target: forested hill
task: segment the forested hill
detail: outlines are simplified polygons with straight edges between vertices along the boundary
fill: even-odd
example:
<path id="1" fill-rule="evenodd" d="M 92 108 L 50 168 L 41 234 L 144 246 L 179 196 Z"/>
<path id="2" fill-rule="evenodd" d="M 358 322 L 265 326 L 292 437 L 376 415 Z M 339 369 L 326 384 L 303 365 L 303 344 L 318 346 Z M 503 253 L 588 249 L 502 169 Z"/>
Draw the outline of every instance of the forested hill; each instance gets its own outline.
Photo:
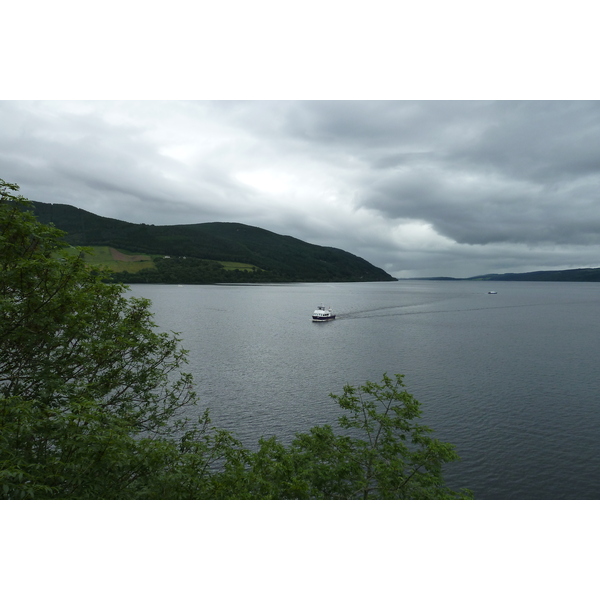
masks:
<path id="1" fill-rule="evenodd" d="M 339 249 L 311 244 L 289 236 L 281 235 L 259 228 L 237 223 L 212 223 L 156 226 L 142 223 L 138 224 L 102 217 L 70 205 L 33 202 L 33 212 L 42 223 L 51 223 L 67 233 L 66 239 L 70 244 L 80 246 L 106 246 L 133 253 L 173 257 L 172 261 L 161 261 L 159 267 L 136 273 L 119 273 L 117 279 L 127 282 L 161 282 L 196 283 L 225 281 L 272 282 L 392 281 L 396 278 L 361 258 Z M 219 273 L 214 261 L 242 263 L 253 268 L 233 272 L 229 270 Z"/>
<path id="2" fill-rule="evenodd" d="M 470 278 L 472 280 L 503 281 L 543 281 L 594 282 L 600 282 L 600 268 L 580 268 L 578 269 L 573 269 L 553 271 L 540 271 L 520 273 L 488 274 Z"/>
<path id="3" fill-rule="evenodd" d="M 488 274 L 465 278 L 439 277 L 417 278 L 420 279 L 444 281 L 446 280 L 453 281 L 540 281 L 587 282 L 600 282 L 600 268 L 578 268 L 578 269 L 538 271 L 521 273 Z"/>

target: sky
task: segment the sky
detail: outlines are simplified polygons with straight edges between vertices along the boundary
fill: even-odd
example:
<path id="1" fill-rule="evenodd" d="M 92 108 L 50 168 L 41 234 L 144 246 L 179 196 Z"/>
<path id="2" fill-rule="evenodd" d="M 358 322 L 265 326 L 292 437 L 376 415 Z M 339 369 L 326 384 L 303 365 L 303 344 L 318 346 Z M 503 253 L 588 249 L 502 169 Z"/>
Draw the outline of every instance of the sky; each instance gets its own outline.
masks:
<path id="1" fill-rule="evenodd" d="M 69 204 L 106 217 L 158 225 L 220 221 L 245 223 L 317 244 L 342 249 L 362 257 L 396 277 L 473 276 L 486 273 L 600 267 L 600 101 L 321 100 L 97 101 L 0 101 L 0 178 L 20 185 L 22 195 L 36 201 Z"/>

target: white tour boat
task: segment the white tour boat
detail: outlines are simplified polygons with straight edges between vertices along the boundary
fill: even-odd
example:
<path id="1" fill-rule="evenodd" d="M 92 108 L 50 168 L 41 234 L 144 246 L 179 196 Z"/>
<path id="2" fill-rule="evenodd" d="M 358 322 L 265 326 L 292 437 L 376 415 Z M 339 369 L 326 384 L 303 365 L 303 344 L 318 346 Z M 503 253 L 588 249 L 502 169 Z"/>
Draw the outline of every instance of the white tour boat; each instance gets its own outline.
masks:
<path id="1" fill-rule="evenodd" d="M 335 319 L 336 315 L 331 312 L 331 308 L 325 308 L 325 306 L 319 305 L 315 311 L 313 312 L 312 319 L 315 322 L 327 321 Z"/>

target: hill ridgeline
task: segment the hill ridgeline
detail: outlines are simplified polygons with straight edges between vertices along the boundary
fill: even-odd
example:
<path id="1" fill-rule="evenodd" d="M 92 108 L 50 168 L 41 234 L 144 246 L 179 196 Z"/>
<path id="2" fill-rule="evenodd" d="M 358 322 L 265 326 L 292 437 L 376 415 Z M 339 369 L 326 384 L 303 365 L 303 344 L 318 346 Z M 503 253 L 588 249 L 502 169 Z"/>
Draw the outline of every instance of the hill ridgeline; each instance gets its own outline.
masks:
<path id="1" fill-rule="evenodd" d="M 115 261 L 106 265 L 114 271 L 114 279 L 126 283 L 221 283 L 314 282 L 395 281 L 394 277 L 363 259 L 343 250 L 311 244 L 292 237 L 278 234 L 260 228 L 237 223 L 220 222 L 184 225 L 165 225 L 135 224 L 115 219 L 102 217 L 69 205 L 32 202 L 33 212 L 42 223 L 51 223 L 66 232 L 65 241 L 76 246 L 100 247 L 111 249 L 113 257 L 122 257 L 123 253 L 136 255 L 136 259 L 143 260 L 135 271 L 124 266 L 131 266 L 132 260 Z"/>

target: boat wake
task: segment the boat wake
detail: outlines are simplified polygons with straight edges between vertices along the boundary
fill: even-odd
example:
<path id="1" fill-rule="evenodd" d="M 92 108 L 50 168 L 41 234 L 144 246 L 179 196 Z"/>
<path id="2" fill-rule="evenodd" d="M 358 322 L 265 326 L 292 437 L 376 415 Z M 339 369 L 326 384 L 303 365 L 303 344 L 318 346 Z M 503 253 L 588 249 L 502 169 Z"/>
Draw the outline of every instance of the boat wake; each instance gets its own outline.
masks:
<path id="1" fill-rule="evenodd" d="M 338 320 L 360 319 L 373 318 L 380 318 L 400 316 L 406 316 L 423 314 L 452 313 L 478 311 L 496 311 L 505 309 L 520 308 L 532 306 L 546 306 L 550 303 L 542 303 L 529 304 L 524 304 L 484 306 L 477 307 L 431 310 L 403 310 L 411 306 L 386 307 L 345 313 L 337 315 Z M 425 305 L 413 305 L 416 306 L 427 306 Z"/>

